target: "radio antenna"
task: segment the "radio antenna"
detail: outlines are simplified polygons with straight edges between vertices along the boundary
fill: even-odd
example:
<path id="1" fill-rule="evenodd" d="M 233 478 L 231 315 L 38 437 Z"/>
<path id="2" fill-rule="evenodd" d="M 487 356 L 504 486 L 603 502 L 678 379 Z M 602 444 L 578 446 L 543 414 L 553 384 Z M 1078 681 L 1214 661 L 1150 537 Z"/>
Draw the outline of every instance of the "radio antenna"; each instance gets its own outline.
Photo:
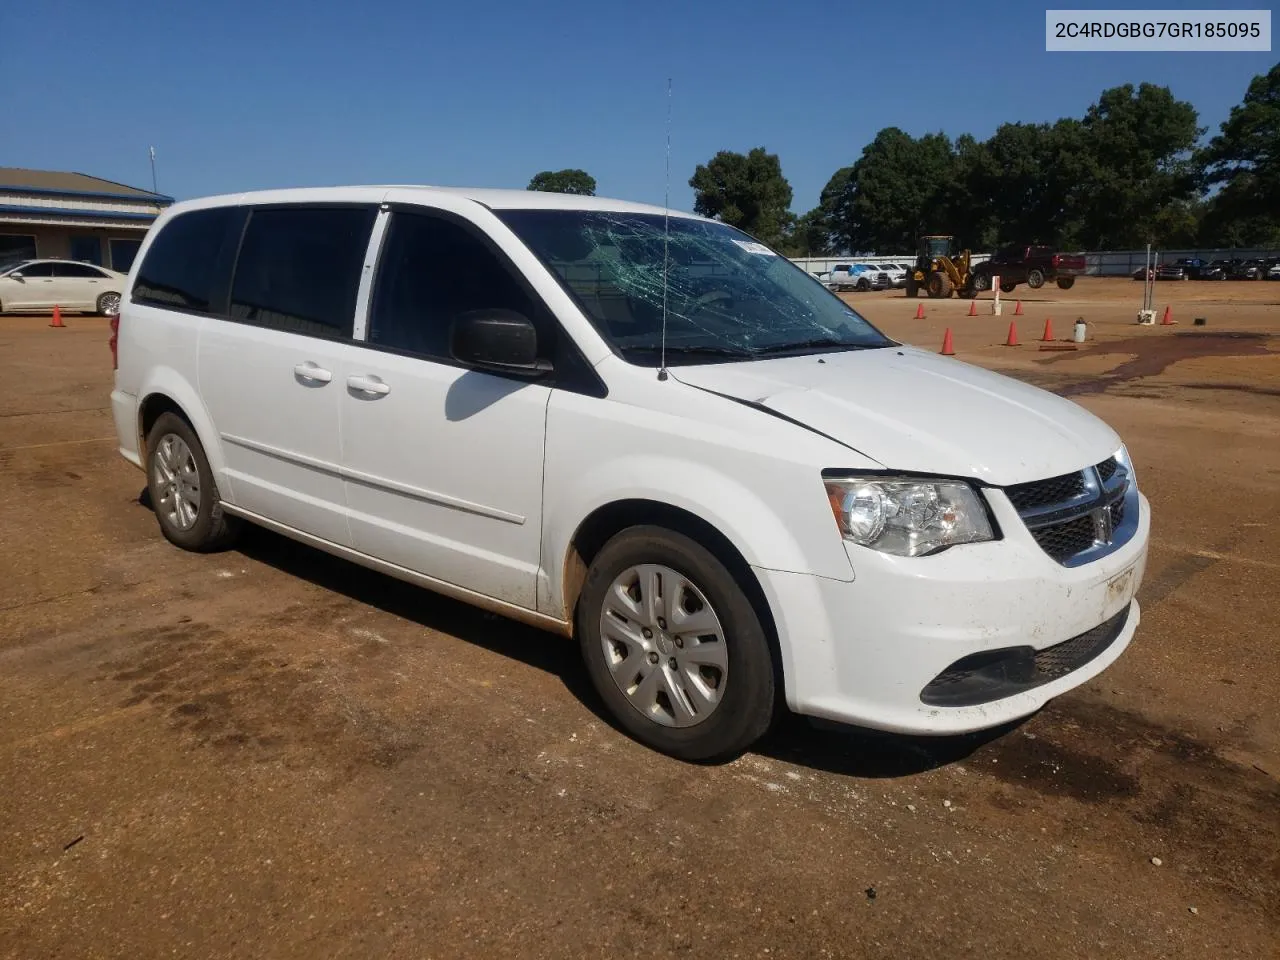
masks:
<path id="1" fill-rule="evenodd" d="M 664 229 L 663 292 L 660 367 L 658 377 L 659 381 L 665 381 L 668 376 L 665 360 L 665 346 L 668 311 L 669 232 L 670 180 L 672 82 L 669 76 L 667 87 L 666 146 L 664 195 Z"/>

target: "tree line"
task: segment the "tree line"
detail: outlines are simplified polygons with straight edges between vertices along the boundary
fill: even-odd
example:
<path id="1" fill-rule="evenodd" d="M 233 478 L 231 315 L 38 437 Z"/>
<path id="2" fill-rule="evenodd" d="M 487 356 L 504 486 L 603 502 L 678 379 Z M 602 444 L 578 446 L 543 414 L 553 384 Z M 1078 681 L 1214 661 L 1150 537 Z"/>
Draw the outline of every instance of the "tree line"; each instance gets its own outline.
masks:
<path id="1" fill-rule="evenodd" d="M 852 164 L 836 171 L 823 189 L 817 207 L 797 217 L 790 210 L 793 194 L 776 155 L 759 146 L 744 153 L 721 151 L 694 171 L 695 212 L 727 221 L 792 256 L 914 251 L 919 234 L 954 234 L 961 245 L 986 251 L 1004 243 L 1046 243 L 1065 250 L 1102 249 L 1256 246 L 1280 247 L 1280 68 L 1254 78 L 1241 102 L 1207 143 L 1194 105 L 1176 99 L 1169 88 L 1145 83 L 1106 89 L 1080 118 L 1064 118 L 1050 124 L 1004 123 L 984 142 L 966 133 L 953 139 L 940 132 L 914 137 L 896 127 L 882 128 Z M 530 185 L 560 178 L 578 188 L 567 192 L 594 192 L 596 182 L 581 170 L 540 173 Z"/>

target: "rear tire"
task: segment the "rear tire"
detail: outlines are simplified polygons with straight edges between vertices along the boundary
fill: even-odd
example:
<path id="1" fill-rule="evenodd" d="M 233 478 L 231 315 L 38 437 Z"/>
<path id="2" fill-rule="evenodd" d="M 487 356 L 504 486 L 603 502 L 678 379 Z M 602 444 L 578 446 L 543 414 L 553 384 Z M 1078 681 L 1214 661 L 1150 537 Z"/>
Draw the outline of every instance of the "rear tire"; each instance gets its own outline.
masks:
<path id="1" fill-rule="evenodd" d="M 914 298 L 918 296 L 919 292 L 917 283 L 913 275 L 909 275 L 906 279 L 904 286 L 905 288 L 905 296 L 909 298 Z"/>
<path id="2" fill-rule="evenodd" d="M 119 312 L 121 299 L 120 294 L 113 292 L 107 292 L 99 296 L 96 303 L 96 311 L 98 315 L 110 317 L 118 315 Z"/>
<path id="3" fill-rule="evenodd" d="M 1043 271 L 1038 268 L 1033 268 L 1028 271 L 1027 280 L 1028 286 L 1032 289 L 1039 289 L 1045 284 L 1045 276 Z"/>
<path id="4" fill-rule="evenodd" d="M 1017 284 L 1013 282 L 1001 282 L 1000 288 L 1003 293 L 1012 293 L 1016 288 Z"/>
<path id="5" fill-rule="evenodd" d="M 596 689 L 621 727 L 634 738 L 657 751 L 688 761 L 710 761 L 736 756 L 768 730 L 774 709 L 774 666 L 766 633 L 750 601 L 723 563 L 698 542 L 660 526 L 635 526 L 616 534 L 598 553 L 587 574 L 574 616 L 585 664 Z"/>
<path id="6" fill-rule="evenodd" d="M 1059 288 L 1065 290 L 1071 289 L 1073 287 L 1076 278 L 1072 276 L 1058 277 L 1056 283 Z"/>
<path id="7" fill-rule="evenodd" d="M 211 468 L 199 439 L 190 425 L 175 413 L 167 412 L 158 417 L 146 440 L 148 490 L 162 533 L 174 545 L 193 552 L 213 552 L 230 546 L 240 532 L 241 522 L 223 511 Z"/>

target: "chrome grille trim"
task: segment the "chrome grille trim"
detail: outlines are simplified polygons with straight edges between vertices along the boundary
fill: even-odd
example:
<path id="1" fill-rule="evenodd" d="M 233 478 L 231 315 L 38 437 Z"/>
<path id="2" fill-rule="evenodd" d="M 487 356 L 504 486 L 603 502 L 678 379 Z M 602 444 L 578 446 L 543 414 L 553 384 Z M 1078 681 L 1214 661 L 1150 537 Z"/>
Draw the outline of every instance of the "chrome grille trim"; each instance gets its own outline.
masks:
<path id="1" fill-rule="evenodd" d="M 1138 493 L 1127 465 L 1114 458 L 1072 474 L 1006 487 L 1005 492 L 1029 531 L 1044 551 L 1057 562 L 1067 567 L 1081 566 L 1114 552 L 1132 539 L 1138 526 Z M 1052 502 L 1045 502 L 1044 492 L 1051 491 L 1059 494 L 1074 490 L 1078 492 Z M 1090 523 L 1081 523 L 1087 517 Z"/>

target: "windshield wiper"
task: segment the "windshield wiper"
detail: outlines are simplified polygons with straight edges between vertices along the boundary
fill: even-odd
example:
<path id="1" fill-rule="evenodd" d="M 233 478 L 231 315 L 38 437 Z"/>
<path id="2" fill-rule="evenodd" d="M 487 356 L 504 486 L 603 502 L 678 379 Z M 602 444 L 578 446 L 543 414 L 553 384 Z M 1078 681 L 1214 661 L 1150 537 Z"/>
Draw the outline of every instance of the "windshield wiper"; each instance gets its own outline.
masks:
<path id="1" fill-rule="evenodd" d="M 820 348 L 831 348 L 847 350 L 874 349 L 885 344 L 871 344 L 851 343 L 847 341 L 830 337 L 821 337 L 794 342 L 761 347 L 752 351 L 754 355 L 774 355 L 793 352 L 800 352 Z"/>

